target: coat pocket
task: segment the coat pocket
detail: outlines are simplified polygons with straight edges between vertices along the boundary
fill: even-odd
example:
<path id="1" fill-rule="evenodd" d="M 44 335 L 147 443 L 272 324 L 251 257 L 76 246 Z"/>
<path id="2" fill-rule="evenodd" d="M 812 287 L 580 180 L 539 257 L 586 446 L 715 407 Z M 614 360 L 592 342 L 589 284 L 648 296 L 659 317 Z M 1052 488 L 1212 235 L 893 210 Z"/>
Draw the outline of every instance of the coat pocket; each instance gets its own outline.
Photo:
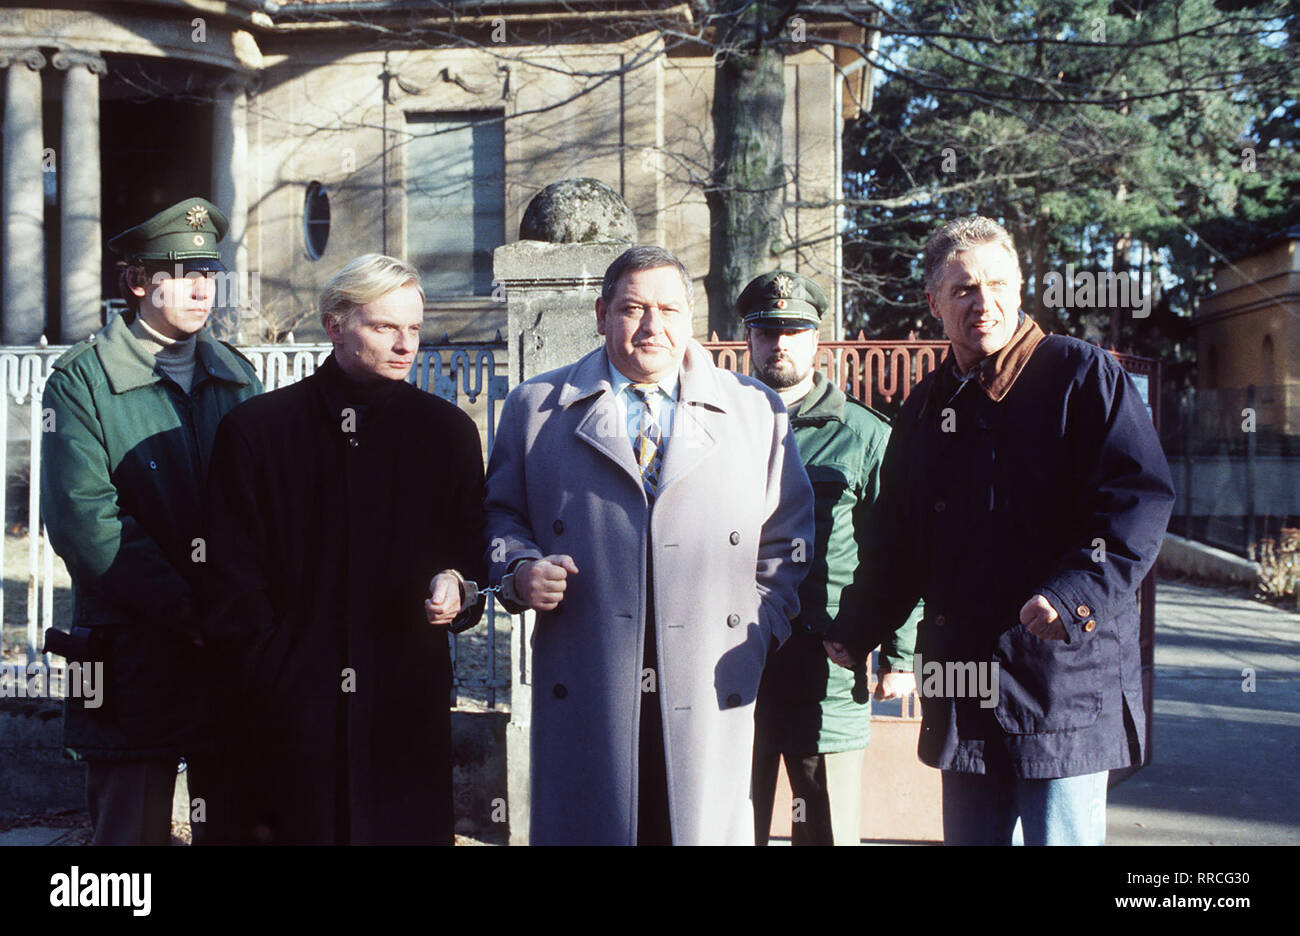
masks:
<path id="1" fill-rule="evenodd" d="M 999 691 L 994 715 L 1008 734 L 1034 734 L 1085 728 L 1095 723 L 1102 707 L 1102 690 L 1100 682 L 1106 676 L 1101 667 L 1101 639 L 1095 638 L 1070 644 L 1060 641 L 1041 639 L 1029 633 L 1023 625 L 1018 624 L 999 635 L 994 652 L 994 662 L 999 668 Z"/>

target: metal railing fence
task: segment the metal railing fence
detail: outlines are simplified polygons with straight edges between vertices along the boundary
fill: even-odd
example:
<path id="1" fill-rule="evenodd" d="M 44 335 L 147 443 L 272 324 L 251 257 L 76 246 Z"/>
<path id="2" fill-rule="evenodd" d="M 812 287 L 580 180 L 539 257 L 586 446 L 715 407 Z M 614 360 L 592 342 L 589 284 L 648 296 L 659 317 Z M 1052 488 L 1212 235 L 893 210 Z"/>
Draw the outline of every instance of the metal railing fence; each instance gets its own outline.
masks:
<path id="1" fill-rule="evenodd" d="M 16 475 L 20 490 L 26 477 L 27 577 L 26 600 L 26 661 L 50 664 L 40 652 L 44 630 L 55 625 L 55 557 L 40 517 L 40 443 L 43 412 L 43 389 L 54 362 L 67 347 L 7 346 L 0 350 L 0 384 L 4 390 L 4 405 L 0 405 L 0 517 L 8 524 L 9 479 Z M 504 364 L 504 343 L 422 345 L 409 379 L 411 383 L 469 411 L 479 424 L 489 451 L 494 439 L 498 409 L 508 390 Z M 496 606 L 488 603 L 486 627 L 450 638 L 453 664 L 456 668 L 452 704 L 464 689 L 484 695 L 489 706 L 498 706 L 498 690 L 509 688 L 510 680 L 497 666 Z M 268 391 L 295 382 L 312 373 L 331 351 L 329 344 L 241 346 Z M 472 675 L 459 665 L 462 641 L 485 643 L 486 661 L 475 665 Z M 0 535 L 0 568 L 4 567 L 7 542 Z M 0 588 L 0 620 L 4 619 L 4 591 Z M 14 424 L 11 409 L 27 417 Z M 14 445 L 20 452 L 11 457 Z"/>

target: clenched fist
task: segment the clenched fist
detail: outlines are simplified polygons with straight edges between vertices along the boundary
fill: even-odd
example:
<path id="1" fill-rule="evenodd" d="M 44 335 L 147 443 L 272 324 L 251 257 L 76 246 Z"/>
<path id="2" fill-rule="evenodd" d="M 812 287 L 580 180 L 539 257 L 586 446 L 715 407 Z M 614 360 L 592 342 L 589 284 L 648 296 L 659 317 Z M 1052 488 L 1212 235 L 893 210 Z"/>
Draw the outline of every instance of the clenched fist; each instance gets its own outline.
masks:
<path id="1" fill-rule="evenodd" d="M 578 569 L 572 557 L 566 554 L 553 554 L 538 560 L 525 561 L 515 568 L 514 590 L 526 605 L 538 611 L 553 611 L 563 599 L 568 576 L 579 574 Z"/>
<path id="2" fill-rule="evenodd" d="M 849 653 L 846 647 L 842 643 L 823 640 L 823 645 L 829 659 L 840 666 L 851 670 L 856 668 L 857 662 Z"/>
<path id="3" fill-rule="evenodd" d="M 1025 625 L 1028 632 L 1044 640 L 1066 640 L 1066 632 L 1058 614 L 1044 596 L 1035 594 L 1022 607 L 1019 614 L 1020 622 Z"/>
<path id="4" fill-rule="evenodd" d="M 877 682 L 874 698 L 879 701 L 901 698 L 908 696 L 916 691 L 915 673 L 909 672 L 891 672 L 882 673 Z"/>
<path id="5" fill-rule="evenodd" d="M 461 611 L 461 592 L 460 579 L 452 572 L 446 571 L 437 574 L 430 582 L 430 597 L 424 604 L 428 621 L 435 626 L 448 626 Z"/>

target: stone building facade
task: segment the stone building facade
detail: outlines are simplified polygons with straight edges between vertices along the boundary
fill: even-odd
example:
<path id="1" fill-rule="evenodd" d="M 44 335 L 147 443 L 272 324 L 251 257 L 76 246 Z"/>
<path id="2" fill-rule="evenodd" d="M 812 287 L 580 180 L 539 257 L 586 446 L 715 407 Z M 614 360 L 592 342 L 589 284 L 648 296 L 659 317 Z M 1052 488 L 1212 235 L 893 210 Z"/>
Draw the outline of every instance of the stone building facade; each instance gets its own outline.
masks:
<path id="1" fill-rule="evenodd" d="M 1257 405 L 1260 424 L 1287 435 L 1300 435 L 1300 225 L 1274 236 L 1261 250 L 1222 265 L 1216 272 L 1213 291 L 1202 300 L 1194 317 L 1198 354 L 1198 387 L 1202 390 L 1241 390 L 1253 384 L 1258 390 Z"/>
<path id="2" fill-rule="evenodd" d="M 3 192 L 0 198 L 3 299 L 0 317 L 5 345 L 68 344 L 96 329 L 117 291 L 105 238 L 188 194 L 205 193 L 230 216 L 226 266 L 236 272 L 218 328 L 243 342 L 322 338 L 313 309 L 322 284 L 360 252 L 381 251 L 412 259 L 424 272 L 430 339 L 488 340 L 506 328 L 502 287 L 492 280 L 492 250 L 517 239 L 524 208 L 542 187 L 567 177 L 593 177 L 615 189 L 633 209 L 641 240 L 678 251 L 696 276 L 697 336 L 706 338 L 709 219 L 702 188 L 711 164 L 712 49 L 673 37 L 692 20 L 689 6 L 665 2 L 581 4 L 507 0 L 494 4 L 271 2 L 264 0 L 146 0 L 115 3 L 60 1 L 47 8 L 12 2 L 0 6 L 0 64 L 4 65 Z M 861 104 L 868 70 L 851 54 L 817 38 L 862 42 L 860 28 L 815 22 L 787 57 L 783 155 L 787 172 L 785 241 L 795 246 L 782 263 L 819 278 L 839 308 L 839 129 Z M 839 337 L 839 317 L 826 317 L 825 337 Z"/>

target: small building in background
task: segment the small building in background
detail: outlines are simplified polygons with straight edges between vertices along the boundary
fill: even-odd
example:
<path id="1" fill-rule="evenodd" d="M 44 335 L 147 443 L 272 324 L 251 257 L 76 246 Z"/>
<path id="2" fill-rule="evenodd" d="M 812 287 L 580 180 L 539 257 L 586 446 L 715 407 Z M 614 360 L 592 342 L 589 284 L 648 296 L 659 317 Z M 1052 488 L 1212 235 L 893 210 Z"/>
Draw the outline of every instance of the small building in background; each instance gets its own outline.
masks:
<path id="1" fill-rule="evenodd" d="M 1258 430 L 1283 436 L 1300 436 L 1300 224 L 1273 236 L 1260 250 L 1221 264 L 1216 272 L 1212 292 L 1202 299 L 1194 319 L 1197 339 L 1198 391 L 1243 391 L 1254 385 Z"/>

